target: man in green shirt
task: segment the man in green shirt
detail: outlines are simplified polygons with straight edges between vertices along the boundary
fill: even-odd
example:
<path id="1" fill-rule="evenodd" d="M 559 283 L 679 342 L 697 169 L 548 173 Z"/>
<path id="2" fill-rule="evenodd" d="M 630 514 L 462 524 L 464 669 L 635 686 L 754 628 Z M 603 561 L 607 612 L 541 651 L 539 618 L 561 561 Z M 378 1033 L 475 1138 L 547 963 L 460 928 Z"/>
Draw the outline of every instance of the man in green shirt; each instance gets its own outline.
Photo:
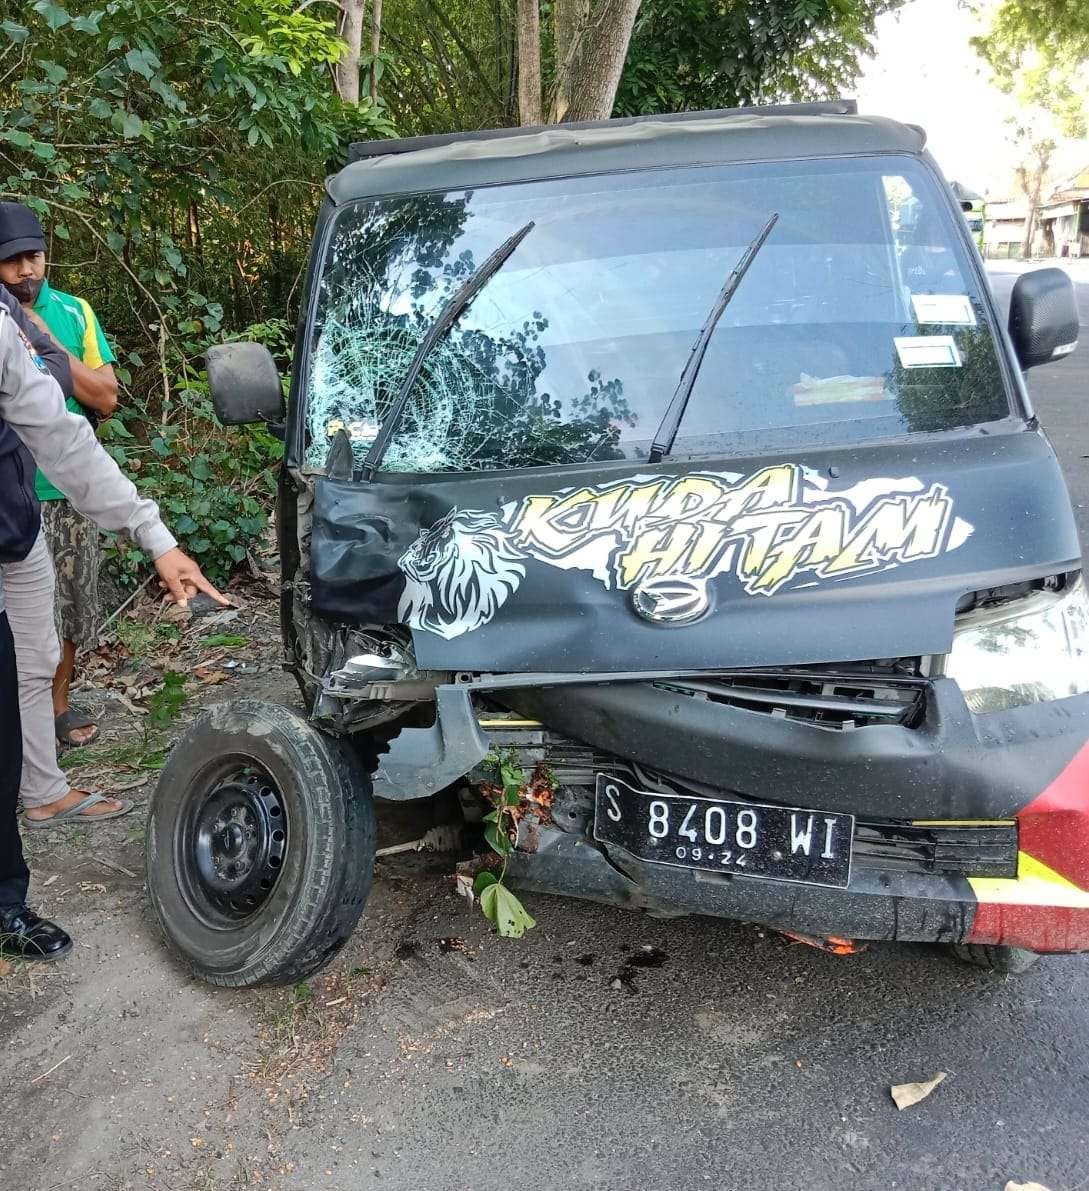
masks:
<path id="1" fill-rule="evenodd" d="M 38 552 L 9 577 L 12 591 L 10 616 L 17 643 L 21 693 L 47 679 L 46 671 L 57 655 L 49 619 L 53 617 L 60 643 L 59 663 L 51 673 L 54 732 L 61 744 L 89 745 L 98 735 L 94 722 L 69 706 L 77 650 L 97 645 L 97 630 L 103 619 L 98 591 L 101 549 L 97 527 L 77 513 L 40 471 L 34 487 L 42 504 L 42 525 L 56 577 L 54 598 L 50 600 L 52 577 L 44 549 Z M 0 256 L 0 281 L 12 292 L 30 319 L 70 356 L 74 395 L 68 402 L 71 412 L 86 414 L 94 422 L 113 413 L 117 405 L 117 382 L 111 365 L 114 358 L 93 310 L 85 300 L 52 288 L 46 279 L 45 236 L 33 212 L 21 204 L 0 203 L 0 240 L 6 241 Z M 33 739 L 24 724 L 24 770 L 21 792 L 27 825 L 45 823 L 69 813 L 88 797 L 87 792 L 70 789 L 56 763 L 55 742 Z M 78 812 L 86 820 L 122 814 L 131 804 L 101 798 Z"/>
<path id="2" fill-rule="evenodd" d="M 36 298 L 27 311 L 28 317 L 65 349 L 72 361 L 75 397 L 68 399 L 68 409 L 77 413 L 91 411 L 101 417 L 108 417 L 116 410 L 118 386 L 111 366 L 115 359 L 92 308 L 85 300 L 53 289 L 45 278 L 43 259 L 41 286 Z M 39 470 L 36 479 L 37 495 L 41 501 L 62 500 L 63 496 Z M 4 269 L 11 262 L 0 262 L 0 275 Z"/>

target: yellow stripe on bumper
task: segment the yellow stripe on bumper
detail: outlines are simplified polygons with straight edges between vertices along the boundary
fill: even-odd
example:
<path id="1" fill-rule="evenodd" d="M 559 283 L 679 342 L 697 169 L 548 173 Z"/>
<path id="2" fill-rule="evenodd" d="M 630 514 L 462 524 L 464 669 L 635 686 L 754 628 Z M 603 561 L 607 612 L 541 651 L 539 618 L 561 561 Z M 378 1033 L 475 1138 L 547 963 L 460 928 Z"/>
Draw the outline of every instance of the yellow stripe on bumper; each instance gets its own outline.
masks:
<path id="1" fill-rule="evenodd" d="M 1018 879 L 969 877 L 968 881 L 978 901 L 984 903 L 1057 906 L 1089 909 L 1089 891 L 1083 890 L 1037 859 L 1022 851 L 1018 855 Z"/>

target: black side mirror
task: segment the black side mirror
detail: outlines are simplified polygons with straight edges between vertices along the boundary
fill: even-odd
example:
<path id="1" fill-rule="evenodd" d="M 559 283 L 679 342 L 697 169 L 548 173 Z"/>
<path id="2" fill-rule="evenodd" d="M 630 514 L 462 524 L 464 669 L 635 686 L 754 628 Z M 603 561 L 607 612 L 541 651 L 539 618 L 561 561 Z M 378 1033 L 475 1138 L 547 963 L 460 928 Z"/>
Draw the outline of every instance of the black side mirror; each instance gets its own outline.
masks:
<path id="1" fill-rule="evenodd" d="M 1024 370 L 1058 359 L 1073 352 L 1078 342 L 1079 321 L 1073 284 L 1066 272 L 1057 268 L 1043 268 L 1023 274 L 1014 285 L 1011 297 L 1008 328 L 1020 366 Z"/>
<path id="2" fill-rule="evenodd" d="M 206 354 L 208 382 L 216 414 L 222 424 L 229 425 L 278 421 L 283 417 L 284 405 L 280 376 L 271 353 L 262 345 L 251 342 L 234 342 L 210 347 Z"/>

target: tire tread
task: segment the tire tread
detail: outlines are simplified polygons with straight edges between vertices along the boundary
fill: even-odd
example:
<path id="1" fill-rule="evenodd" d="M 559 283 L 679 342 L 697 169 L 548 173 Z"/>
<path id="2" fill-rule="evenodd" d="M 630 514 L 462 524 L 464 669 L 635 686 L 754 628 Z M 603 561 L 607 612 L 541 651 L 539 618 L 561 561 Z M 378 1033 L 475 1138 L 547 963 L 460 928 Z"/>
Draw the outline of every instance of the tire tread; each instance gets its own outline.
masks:
<path id="1" fill-rule="evenodd" d="M 290 914 L 260 954 L 233 971 L 225 971 L 183 948 L 170 923 L 170 914 L 157 887 L 164 868 L 157 832 L 150 821 L 147 842 L 148 886 L 155 912 L 169 941 L 182 951 L 189 966 L 206 982 L 222 987 L 235 988 L 298 983 L 326 965 L 348 940 L 364 909 L 372 877 L 376 830 L 368 777 L 350 749 L 322 734 L 291 708 L 250 699 L 209 708 L 176 743 L 152 802 L 152 822 L 164 788 L 198 758 L 205 759 L 227 735 L 224 724 L 256 723 L 262 730 L 254 739 L 276 739 L 280 745 L 260 760 L 267 766 L 293 764 L 311 792 L 323 784 L 325 797 L 311 798 L 308 813 L 317 819 L 311 834 L 323 847 L 313 863 L 322 879 L 301 885 Z"/>
<path id="2" fill-rule="evenodd" d="M 1001 945 L 955 943 L 949 945 L 953 954 L 964 963 L 1005 974 L 1020 974 L 1032 967 L 1040 957 L 1035 953 L 1023 948 Z"/>

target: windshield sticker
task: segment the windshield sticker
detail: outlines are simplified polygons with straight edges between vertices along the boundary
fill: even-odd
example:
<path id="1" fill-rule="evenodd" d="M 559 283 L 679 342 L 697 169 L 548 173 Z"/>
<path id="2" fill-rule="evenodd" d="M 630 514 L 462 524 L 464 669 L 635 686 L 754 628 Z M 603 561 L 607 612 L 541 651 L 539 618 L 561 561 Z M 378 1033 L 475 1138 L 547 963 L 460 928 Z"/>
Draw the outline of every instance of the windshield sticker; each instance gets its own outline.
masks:
<path id="1" fill-rule="evenodd" d="M 800 381 L 792 387 L 794 406 L 815 406 L 820 405 L 891 400 L 891 395 L 886 391 L 884 377 L 860 377 L 845 375 L 823 378 L 814 377 L 802 372 Z"/>
<path id="2" fill-rule="evenodd" d="M 902 368 L 909 369 L 932 367 L 960 367 L 962 362 L 957 346 L 952 336 L 946 335 L 893 338 Z"/>
<path id="3" fill-rule="evenodd" d="M 964 326 L 976 326 L 976 318 L 969 296 L 965 294 L 913 294 L 911 298 L 916 320 L 920 324 L 938 324 Z"/>
<path id="4" fill-rule="evenodd" d="M 587 572 L 610 590 L 626 591 L 660 584 L 665 578 L 688 588 L 701 607 L 710 608 L 709 580 L 730 575 L 747 596 L 764 596 L 818 582 L 832 582 L 933 558 L 964 544 L 974 527 L 954 514 L 953 500 L 944 484 L 925 485 L 915 477 L 871 479 L 835 492 L 819 474 L 794 464 L 780 464 L 746 475 L 700 471 L 680 476 L 633 476 L 611 483 L 525 497 L 494 512 L 454 508 L 426 530 L 398 560 L 405 582 L 398 613 L 401 622 L 450 640 L 489 622 L 525 579 L 529 562 Z"/>

